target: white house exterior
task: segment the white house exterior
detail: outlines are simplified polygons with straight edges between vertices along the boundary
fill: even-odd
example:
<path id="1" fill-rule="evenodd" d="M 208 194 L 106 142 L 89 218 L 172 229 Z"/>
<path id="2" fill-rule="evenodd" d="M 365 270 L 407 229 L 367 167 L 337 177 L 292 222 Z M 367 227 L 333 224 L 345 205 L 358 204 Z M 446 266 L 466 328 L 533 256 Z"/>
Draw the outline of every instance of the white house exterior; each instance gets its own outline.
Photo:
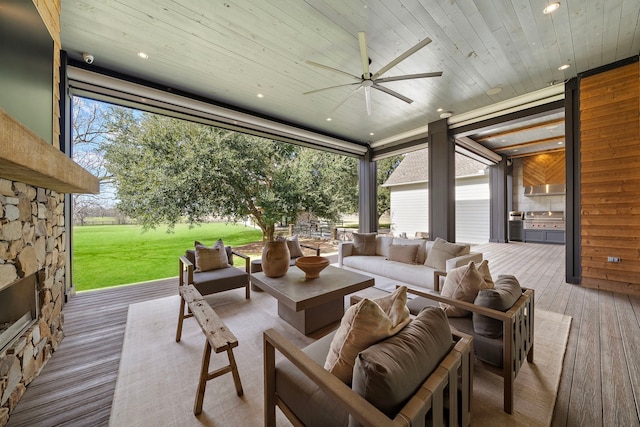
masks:
<path id="1" fill-rule="evenodd" d="M 420 232 L 428 232 L 428 165 L 427 150 L 423 149 L 406 154 L 402 162 L 383 186 L 388 187 L 390 191 L 390 204 L 391 230 L 396 236 L 404 233 L 409 237 L 414 236 Z M 490 206 L 489 176 L 485 171 L 486 165 L 456 153 L 456 241 L 461 242 L 479 244 L 489 242 Z"/>

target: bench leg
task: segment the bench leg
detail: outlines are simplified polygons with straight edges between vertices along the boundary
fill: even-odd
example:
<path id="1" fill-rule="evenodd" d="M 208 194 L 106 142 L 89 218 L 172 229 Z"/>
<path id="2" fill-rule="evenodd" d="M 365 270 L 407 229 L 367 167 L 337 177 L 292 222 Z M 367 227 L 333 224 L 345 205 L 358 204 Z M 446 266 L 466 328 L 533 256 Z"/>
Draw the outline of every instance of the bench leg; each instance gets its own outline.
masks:
<path id="1" fill-rule="evenodd" d="M 208 379 L 208 372 L 211 353 L 212 348 L 208 341 L 206 341 L 203 356 L 199 382 L 194 407 L 194 414 L 199 415 L 202 411 L 203 401 L 206 389 L 206 383 Z"/>
<path id="2" fill-rule="evenodd" d="M 181 297 L 180 308 L 178 319 L 176 334 L 176 342 L 180 342 L 183 324 L 184 317 L 185 317 L 184 313 L 185 307 L 185 301 L 183 297 Z"/>
<path id="3" fill-rule="evenodd" d="M 234 381 L 238 397 L 243 395 L 243 390 L 240 379 L 237 367 L 233 353 L 232 348 L 228 348 L 227 353 L 229 360 L 229 364 Z"/>

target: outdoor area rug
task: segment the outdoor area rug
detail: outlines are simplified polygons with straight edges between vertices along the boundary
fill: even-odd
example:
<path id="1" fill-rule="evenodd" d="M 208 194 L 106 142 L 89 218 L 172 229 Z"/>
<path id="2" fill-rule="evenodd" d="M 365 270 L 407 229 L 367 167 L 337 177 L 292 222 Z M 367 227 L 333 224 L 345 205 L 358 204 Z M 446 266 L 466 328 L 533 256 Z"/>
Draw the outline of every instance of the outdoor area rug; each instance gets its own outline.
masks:
<path id="1" fill-rule="evenodd" d="M 110 426 L 263 426 L 263 354 L 262 331 L 273 327 L 300 348 L 313 341 L 277 317 L 277 301 L 266 293 L 252 292 L 251 300 L 245 300 L 243 291 L 231 291 L 209 297 L 209 301 L 226 325 L 238 337 L 239 345 L 234 351 L 244 392 L 242 397 L 237 397 L 231 374 L 226 374 L 208 382 L 201 416 L 194 416 L 193 409 L 205 339 L 195 319 L 185 319 L 181 343 L 175 343 L 175 332 L 179 306 L 179 296 L 169 297 L 130 305 L 122 353 L 110 421 Z M 522 368 L 515 382 L 515 395 L 514 414 L 510 416 L 502 411 L 502 378 L 477 366 L 474 377 L 473 425 L 550 425 L 570 323 L 570 317 L 538 310 L 536 314 L 535 366 Z M 228 364 L 226 354 L 212 354 L 210 371 Z M 279 425 L 290 425 L 281 412 L 277 411 Z"/>

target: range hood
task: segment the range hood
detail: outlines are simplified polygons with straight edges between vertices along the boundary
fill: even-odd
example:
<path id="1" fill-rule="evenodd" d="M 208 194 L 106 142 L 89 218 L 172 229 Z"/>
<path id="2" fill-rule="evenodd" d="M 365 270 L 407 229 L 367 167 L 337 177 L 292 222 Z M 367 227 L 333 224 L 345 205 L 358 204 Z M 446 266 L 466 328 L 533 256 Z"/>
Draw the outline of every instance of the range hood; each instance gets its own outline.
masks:
<path id="1" fill-rule="evenodd" d="M 545 184 L 541 185 L 526 186 L 525 188 L 524 195 L 529 197 L 532 196 L 558 195 L 564 195 L 566 192 L 566 184 Z"/>

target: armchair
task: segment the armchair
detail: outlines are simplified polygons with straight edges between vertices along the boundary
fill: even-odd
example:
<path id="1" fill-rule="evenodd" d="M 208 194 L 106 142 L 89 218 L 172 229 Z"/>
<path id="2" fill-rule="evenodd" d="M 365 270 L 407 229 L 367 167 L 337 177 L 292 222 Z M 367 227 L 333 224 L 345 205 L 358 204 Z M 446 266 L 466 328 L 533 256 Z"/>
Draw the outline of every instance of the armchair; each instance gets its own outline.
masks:
<path id="1" fill-rule="evenodd" d="M 245 288 L 245 298 L 250 299 L 250 257 L 237 251 L 232 250 L 228 245 L 225 250 L 230 267 L 199 272 L 195 270 L 195 250 L 187 250 L 184 256 L 179 256 L 179 288 L 188 285 L 193 285 L 202 296 L 234 289 Z M 180 308 L 176 336 L 176 341 L 180 341 L 182 329 L 183 319 L 194 316 L 189 312 L 185 313 L 185 305 L 183 301 Z M 233 255 L 239 256 L 245 260 L 245 268 L 241 269 L 233 266 Z"/>
<path id="2" fill-rule="evenodd" d="M 470 426 L 470 416 L 472 381 L 472 337 L 459 332 L 453 332 L 453 346 L 444 349 L 444 357 L 440 360 L 435 360 L 433 369 L 423 377 L 412 378 L 416 385 L 416 389 L 400 391 L 398 385 L 410 382 L 402 375 L 412 375 L 406 372 L 374 368 L 384 380 L 368 377 L 366 365 L 372 363 L 370 358 L 384 353 L 392 347 L 398 348 L 398 341 L 394 341 L 403 331 L 378 343 L 361 352 L 356 361 L 353 383 L 351 387 L 322 367 L 334 334 L 330 334 L 300 350 L 272 328 L 264 332 L 264 366 L 265 426 L 276 426 L 276 406 L 295 425 L 331 425 L 398 426 L 403 425 L 424 426 L 426 422 L 435 426 L 454 425 Z M 356 383 L 365 384 L 364 397 L 358 392 Z M 276 364 L 276 350 L 286 358 Z M 392 403 L 398 408 L 390 416 L 388 406 Z M 425 357 L 414 355 L 407 359 L 425 361 Z M 445 334 L 451 334 L 442 313 Z M 416 334 L 413 328 L 408 334 Z"/>
<path id="3" fill-rule="evenodd" d="M 513 384 L 521 366 L 527 361 L 533 364 L 534 346 L 534 290 L 522 288 L 521 294 L 513 304 L 508 307 L 503 307 L 504 311 L 486 306 L 487 298 L 482 296 L 484 292 L 489 292 L 493 290 L 481 290 L 479 295 L 473 303 L 448 298 L 434 292 L 408 288 L 407 292 L 419 296 L 407 303 L 411 313 L 415 313 L 427 306 L 439 306 L 439 301 L 471 312 L 473 316 L 463 317 L 450 317 L 449 322 L 452 327 L 473 337 L 475 358 L 482 363 L 483 367 L 503 377 L 504 387 L 504 411 L 511 414 L 513 410 Z M 516 280 L 511 276 L 501 276 L 495 283 L 495 287 L 499 290 L 505 280 Z M 487 329 L 487 322 L 491 323 Z"/>

